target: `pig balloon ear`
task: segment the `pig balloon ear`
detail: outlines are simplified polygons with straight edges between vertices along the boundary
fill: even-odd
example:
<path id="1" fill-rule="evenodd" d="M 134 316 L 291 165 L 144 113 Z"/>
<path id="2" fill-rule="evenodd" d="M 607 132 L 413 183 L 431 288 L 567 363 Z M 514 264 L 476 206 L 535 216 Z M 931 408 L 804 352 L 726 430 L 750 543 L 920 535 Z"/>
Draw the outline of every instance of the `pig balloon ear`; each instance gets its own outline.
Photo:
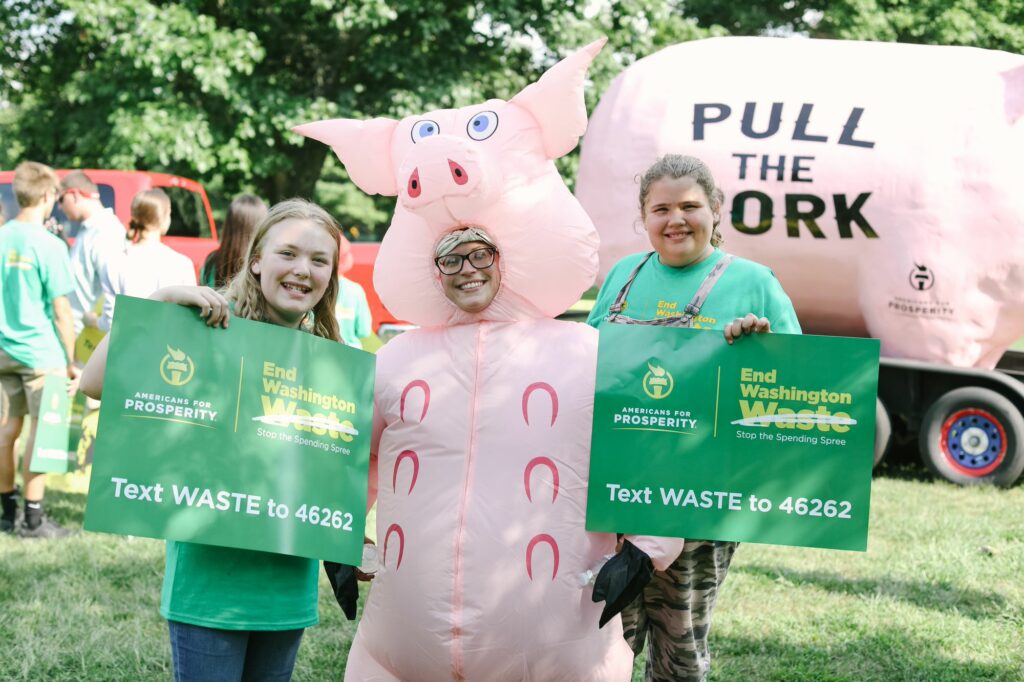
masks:
<path id="1" fill-rule="evenodd" d="M 391 144 L 393 135 L 398 123 L 395 119 L 375 118 L 370 120 L 334 119 L 307 123 L 291 128 L 294 132 L 330 145 L 345 167 L 352 181 L 365 193 L 396 197 L 398 191 L 391 159 Z"/>
<path id="2" fill-rule="evenodd" d="M 555 160 L 571 151 L 585 131 L 587 123 L 587 115 L 584 97 L 584 83 L 587 70 L 591 62 L 606 42 L 608 38 L 601 38 L 565 58 L 543 74 L 538 81 L 529 85 L 512 98 L 511 102 L 529 111 L 540 125 L 546 157 Z"/>

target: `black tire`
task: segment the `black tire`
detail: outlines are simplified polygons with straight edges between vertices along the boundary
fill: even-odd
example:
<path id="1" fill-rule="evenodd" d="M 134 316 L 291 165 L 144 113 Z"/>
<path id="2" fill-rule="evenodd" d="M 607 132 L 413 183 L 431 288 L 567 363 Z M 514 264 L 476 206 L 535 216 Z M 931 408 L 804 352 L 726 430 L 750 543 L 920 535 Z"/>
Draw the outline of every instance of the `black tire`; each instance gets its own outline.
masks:
<path id="1" fill-rule="evenodd" d="M 880 399 L 876 398 L 876 416 L 873 467 L 877 468 L 879 464 L 884 458 L 888 451 L 891 441 L 892 429 L 890 416 L 887 409 Z"/>
<path id="2" fill-rule="evenodd" d="M 1024 469 L 1024 417 L 1008 399 L 991 390 L 977 387 L 966 387 L 952 390 L 943 395 L 930 406 L 923 418 L 918 440 L 921 457 L 931 471 L 945 480 L 962 485 L 992 484 L 1007 487 L 1015 483 Z"/>

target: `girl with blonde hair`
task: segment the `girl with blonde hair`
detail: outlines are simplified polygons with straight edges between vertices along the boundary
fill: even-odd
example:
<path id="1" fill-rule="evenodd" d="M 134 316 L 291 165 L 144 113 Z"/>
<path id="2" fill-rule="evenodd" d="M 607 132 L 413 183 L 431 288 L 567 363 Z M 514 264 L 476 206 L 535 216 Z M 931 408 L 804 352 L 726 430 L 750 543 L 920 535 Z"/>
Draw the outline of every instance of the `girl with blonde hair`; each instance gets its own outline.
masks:
<path id="1" fill-rule="evenodd" d="M 175 680 L 290 679 L 303 631 L 318 622 L 318 562 L 307 558 L 168 540 L 160 613 L 168 620 Z M 154 292 L 151 299 L 195 307 L 209 326 L 228 326 L 229 314 L 309 332 L 338 342 L 338 325 L 332 313 L 337 293 L 337 272 L 341 232 L 335 220 L 319 206 L 297 198 L 275 204 L 255 229 L 243 267 L 222 293 L 207 287 L 169 287 Z M 86 366 L 80 388 L 89 396 L 100 398 L 108 345 L 104 338 Z"/>

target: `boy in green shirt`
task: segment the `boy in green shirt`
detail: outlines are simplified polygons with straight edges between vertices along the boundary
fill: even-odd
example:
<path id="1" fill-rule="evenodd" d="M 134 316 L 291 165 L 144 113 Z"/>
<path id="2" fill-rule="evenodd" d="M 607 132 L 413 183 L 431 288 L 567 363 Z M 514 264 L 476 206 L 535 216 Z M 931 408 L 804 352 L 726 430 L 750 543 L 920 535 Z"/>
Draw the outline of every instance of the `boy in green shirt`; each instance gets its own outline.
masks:
<path id="1" fill-rule="evenodd" d="M 45 475 L 31 472 L 30 467 L 41 397 L 46 374 L 66 374 L 75 386 L 80 371 L 73 365 L 74 323 L 68 295 L 73 289 L 69 259 L 65 243 L 44 229 L 44 221 L 50 214 L 57 199 L 59 180 L 51 168 L 35 162 L 24 162 L 16 168 L 13 185 L 20 211 L 14 219 L 0 226 L 0 419 L 0 532 L 17 532 L 21 537 L 47 538 L 64 536 L 68 532 L 44 516 L 42 504 L 45 488 Z M 18 528 L 14 444 L 21 431 L 26 413 L 32 417 L 23 460 L 24 496 L 24 520 Z"/>

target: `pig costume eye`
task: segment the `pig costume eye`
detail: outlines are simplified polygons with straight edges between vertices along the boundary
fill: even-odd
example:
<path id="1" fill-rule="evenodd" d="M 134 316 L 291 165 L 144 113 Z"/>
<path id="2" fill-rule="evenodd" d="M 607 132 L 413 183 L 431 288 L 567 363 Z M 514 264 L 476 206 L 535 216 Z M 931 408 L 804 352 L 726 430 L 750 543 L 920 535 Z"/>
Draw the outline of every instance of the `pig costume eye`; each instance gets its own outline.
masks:
<path id="1" fill-rule="evenodd" d="M 485 111 L 477 114 L 467 123 L 467 133 L 470 138 L 474 140 L 481 141 L 491 137 L 498 128 L 498 117 L 496 113 L 492 111 Z"/>
<path id="2" fill-rule="evenodd" d="M 411 129 L 411 137 L 414 144 L 424 138 L 436 135 L 440 133 L 440 127 L 436 122 L 428 119 L 424 119 L 416 122 Z"/>

